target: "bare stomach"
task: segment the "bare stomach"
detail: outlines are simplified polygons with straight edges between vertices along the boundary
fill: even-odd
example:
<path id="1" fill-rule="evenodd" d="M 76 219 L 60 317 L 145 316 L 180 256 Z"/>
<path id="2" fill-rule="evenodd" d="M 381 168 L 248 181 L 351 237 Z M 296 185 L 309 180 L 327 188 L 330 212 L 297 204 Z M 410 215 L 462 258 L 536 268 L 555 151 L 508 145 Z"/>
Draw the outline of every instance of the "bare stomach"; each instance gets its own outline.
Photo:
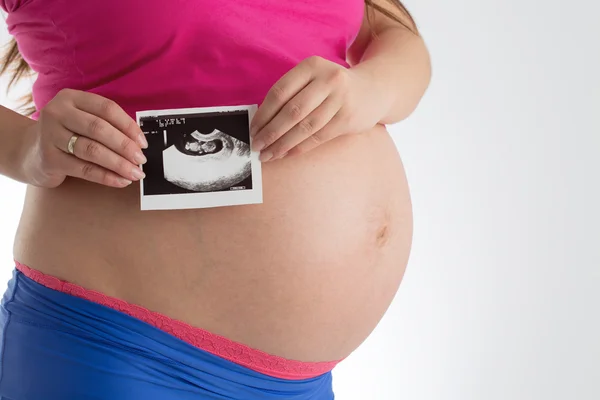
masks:
<path id="1" fill-rule="evenodd" d="M 15 258 L 32 268 L 150 309 L 274 355 L 301 361 L 327 361 L 345 358 L 365 340 L 383 316 L 398 289 L 409 256 L 412 234 L 412 218 L 410 198 L 402 164 L 393 142 L 384 127 L 376 127 L 371 133 L 337 139 L 305 155 L 292 157 L 263 165 L 264 204 L 193 210 L 139 211 L 139 188 L 136 184 L 127 189 L 113 189 L 70 179 L 56 189 L 29 188 L 15 244 Z"/>

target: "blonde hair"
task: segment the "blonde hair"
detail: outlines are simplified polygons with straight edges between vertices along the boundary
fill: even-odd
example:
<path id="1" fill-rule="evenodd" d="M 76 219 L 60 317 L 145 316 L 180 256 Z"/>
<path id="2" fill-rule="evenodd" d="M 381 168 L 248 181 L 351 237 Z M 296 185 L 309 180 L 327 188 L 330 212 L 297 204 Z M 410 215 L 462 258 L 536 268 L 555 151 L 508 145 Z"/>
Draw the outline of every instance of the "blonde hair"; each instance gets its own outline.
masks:
<path id="1" fill-rule="evenodd" d="M 31 76 L 33 72 L 31 68 L 20 53 L 16 40 L 13 37 L 10 42 L 7 44 L 5 52 L 0 61 L 0 76 L 9 73 L 10 78 L 7 87 L 7 92 L 9 92 L 22 78 Z M 33 102 L 33 97 L 31 93 L 24 95 L 20 100 L 20 105 L 19 110 L 23 115 L 30 116 L 37 110 Z"/>

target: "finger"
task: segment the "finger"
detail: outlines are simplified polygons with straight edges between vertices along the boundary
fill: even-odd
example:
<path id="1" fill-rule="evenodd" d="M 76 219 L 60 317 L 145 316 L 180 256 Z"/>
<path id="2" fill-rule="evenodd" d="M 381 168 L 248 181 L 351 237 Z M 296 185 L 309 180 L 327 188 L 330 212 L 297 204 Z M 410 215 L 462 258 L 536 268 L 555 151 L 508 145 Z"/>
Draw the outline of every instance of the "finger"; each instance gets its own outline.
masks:
<path id="1" fill-rule="evenodd" d="M 273 118 L 270 122 L 265 125 L 256 135 L 253 140 L 253 149 L 258 152 L 271 145 L 280 138 L 322 104 L 330 94 L 332 90 L 325 84 L 317 81 L 313 81 L 295 96 L 291 98 Z"/>
<path id="2" fill-rule="evenodd" d="M 281 109 L 293 97 L 310 83 L 313 78 L 313 70 L 308 63 L 301 63 L 292 69 L 276 82 L 268 92 L 263 102 L 258 109 L 251 122 L 250 129 L 251 136 L 255 136 Z"/>
<path id="3" fill-rule="evenodd" d="M 340 109 L 341 101 L 333 97 L 329 97 L 317 108 L 293 127 L 273 144 L 265 149 L 261 154 L 261 161 L 274 160 L 280 158 L 286 153 L 312 135 L 318 132 L 329 123 Z"/>
<path id="4" fill-rule="evenodd" d="M 66 173 L 66 175 L 86 180 L 92 182 L 116 188 L 122 188 L 129 185 L 133 182 L 95 164 L 81 160 L 75 157 L 65 155 L 62 167 Z"/>
<path id="5" fill-rule="evenodd" d="M 139 144 L 141 148 L 146 148 L 148 144 L 141 129 L 137 124 L 116 102 L 90 92 L 76 91 L 73 96 L 73 100 L 76 108 L 101 118 L 109 123 L 114 127 Z"/>
<path id="6" fill-rule="evenodd" d="M 69 131 L 89 138 L 104 145 L 109 149 L 137 165 L 143 164 L 147 161 L 138 144 L 116 128 L 111 124 L 99 117 L 83 111 L 76 109 L 72 115 L 62 121 L 64 128 Z"/>
<path id="7" fill-rule="evenodd" d="M 305 153 L 343 134 L 342 128 L 344 124 L 343 119 L 338 112 L 325 127 L 315 133 L 290 150 L 288 151 L 288 155 L 296 155 Z"/>
<path id="8" fill-rule="evenodd" d="M 109 149 L 100 143 L 83 136 L 79 136 L 73 147 L 73 155 L 81 160 L 90 162 L 102 167 L 115 173 L 128 180 L 139 180 L 143 178 L 144 174 L 138 166 L 133 164 Z M 68 137 L 67 141 L 72 137 L 73 133 L 66 130 L 62 130 L 61 134 L 64 138 Z"/>

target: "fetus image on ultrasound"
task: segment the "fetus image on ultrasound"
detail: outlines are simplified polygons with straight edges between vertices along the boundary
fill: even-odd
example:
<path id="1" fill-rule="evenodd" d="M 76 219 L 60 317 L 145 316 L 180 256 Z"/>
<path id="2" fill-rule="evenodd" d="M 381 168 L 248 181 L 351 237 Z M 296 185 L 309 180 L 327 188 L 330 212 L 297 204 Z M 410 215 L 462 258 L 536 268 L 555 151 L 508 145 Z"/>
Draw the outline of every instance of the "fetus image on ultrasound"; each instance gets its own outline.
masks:
<path id="1" fill-rule="evenodd" d="M 243 181 L 251 175 L 250 149 L 249 145 L 215 128 L 213 131 L 207 134 L 195 130 L 190 133 L 185 133 L 170 147 L 163 151 L 163 159 L 164 179 L 182 188 L 197 192 L 216 191 L 230 188 Z"/>
<path id="2" fill-rule="evenodd" d="M 247 109 L 234 111 L 185 114 L 163 115 L 140 118 L 139 123 L 149 143 L 148 149 L 144 151 L 148 161 L 143 167 L 146 177 L 143 183 L 143 195 L 159 195 L 229 191 L 251 190 L 253 186 L 249 128 L 249 117 Z"/>

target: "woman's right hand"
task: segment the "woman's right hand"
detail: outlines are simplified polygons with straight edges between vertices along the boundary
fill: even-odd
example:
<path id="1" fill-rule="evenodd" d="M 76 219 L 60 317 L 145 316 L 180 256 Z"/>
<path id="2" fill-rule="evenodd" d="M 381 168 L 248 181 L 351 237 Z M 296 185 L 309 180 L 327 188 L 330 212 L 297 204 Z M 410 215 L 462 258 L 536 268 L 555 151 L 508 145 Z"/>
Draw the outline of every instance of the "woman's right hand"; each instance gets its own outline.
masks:
<path id="1" fill-rule="evenodd" d="M 64 88 L 41 111 L 37 122 L 28 126 L 24 138 L 23 161 L 21 167 L 28 183 L 37 186 L 51 188 L 59 186 L 68 176 L 79 178 L 112 187 L 121 188 L 145 177 L 139 166 L 147 161 L 141 150 L 148 145 L 143 133 L 135 121 L 120 107 L 113 101 L 92 93 Z M 73 153 L 69 153 L 69 143 L 73 137 L 77 138 L 73 146 Z"/>

